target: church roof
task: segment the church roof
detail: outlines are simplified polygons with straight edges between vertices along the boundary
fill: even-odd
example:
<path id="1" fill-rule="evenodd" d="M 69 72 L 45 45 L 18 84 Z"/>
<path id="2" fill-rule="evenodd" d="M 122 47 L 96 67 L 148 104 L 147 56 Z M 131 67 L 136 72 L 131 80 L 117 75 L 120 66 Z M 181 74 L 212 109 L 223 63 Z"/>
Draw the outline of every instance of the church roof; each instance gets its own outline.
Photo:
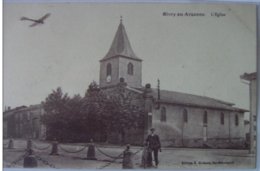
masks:
<path id="1" fill-rule="evenodd" d="M 124 26 L 122 22 L 122 17 L 113 41 L 110 48 L 108 52 L 103 59 L 100 60 L 102 61 L 113 57 L 120 56 L 133 59 L 134 60 L 142 61 L 141 59 L 137 57 L 132 49 L 130 42 L 126 33 L 125 27 Z"/>
<path id="2" fill-rule="evenodd" d="M 232 106 L 236 104 L 233 103 L 227 102 L 221 100 L 208 97 L 179 92 L 166 90 L 160 90 L 160 100 L 158 100 L 158 90 L 153 88 L 151 88 L 151 94 L 156 101 L 156 102 L 168 104 L 173 104 L 187 106 L 198 107 L 215 109 L 224 110 L 234 111 L 245 112 L 250 112 L 247 110 Z M 142 89 L 137 89 L 140 91 L 145 91 L 145 88 L 140 88 Z"/>
<path id="3" fill-rule="evenodd" d="M 195 95 L 184 93 L 172 91 L 164 90 L 160 90 L 160 98 L 159 102 L 163 103 L 176 104 L 189 106 L 200 107 L 210 108 L 217 109 L 227 110 L 238 111 L 247 112 L 247 110 L 242 109 L 235 107 L 231 106 L 235 104 L 233 104 L 228 102 L 226 102 L 216 99 L 212 98 L 203 96 Z M 158 94 L 157 89 L 152 89 L 152 93 L 153 97 L 157 99 Z"/>

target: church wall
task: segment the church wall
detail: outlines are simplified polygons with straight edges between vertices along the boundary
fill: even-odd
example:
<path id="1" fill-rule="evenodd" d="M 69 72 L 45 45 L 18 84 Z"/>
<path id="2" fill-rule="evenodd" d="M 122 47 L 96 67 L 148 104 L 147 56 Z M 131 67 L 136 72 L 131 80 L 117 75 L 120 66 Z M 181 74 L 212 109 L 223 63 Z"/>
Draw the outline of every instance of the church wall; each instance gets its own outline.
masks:
<path id="1" fill-rule="evenodd" d="M 142 70 L 141 66 L 141 62 L 139 61 L 132 60 L 125 58 L 121 58 L 123 57 L 119 58 L 119 78 L 122 77 L 124 78 L 126 83 L 131 87 L 141 87 L 141 77 L 142 79 L 141 70 Z M 134 71 L 133 75 L 129 75 L 127 72 L 128 65 L 130 62 L 132 63 L 134 67 Z"/>
<path id="2" fill-rule="evenodd" d="M 160 136 L 163 146 L 170 146 L 179 147 L 183 146 L 188 147 L 202 147 L 221 148 L 234 147 L 234 148 L 243 146 L 244 138 L 243 117 L 243 113 L 238 113 L 239 119 L 239 126 L 235 126 L 235 120 L 234 118 L 236 113 L 229 111 L 217 110 L 192 107 L 188 107 L 177 105 L 161 104 L 161 108 L 166 106 L 166 122 L 160 121 L 161 115 L 161 109 L 157 110 L 153 109 L 153 113 L 152 126 L 156 128 L 156 133 Z M 183 120 L 183 110 L 186 109 L 188 113 L 188 121 L 186 124 Z M 203 116 L 205 111 L 207 111 L 207 123 L 203 124 Z M 221 112 L 225 113 L 224 114 L 224 124 L 221 124 Z M 232 142 L 229 141 L 229 137 L 231 138 Z M 229 114 L 231 118 L 229 122 Z"/>
<path id="3" fill-rule="evenodd" d="M 242 145 L 240 146 L 244 145 L 242 144 L 245 140 L 244 127 L 244 115 L 241 113 L 236 112 L 232 112 L 230 116 L 231 137 L 231 142 L 233 146 Z M 238 115 L 239 119 L 239 122 L 237 126 L 235 123 L 235 115 Z"/>
<path id="4" fill-rule="evenodd" d="M 210 109 L 206 110 L 208 114 L 208 115 L 207 134 L 209 139 L 212 138 L 229 138 L 229 115 L 230 111 L 214 110 L 208 110 Z M 224 115 L 224 124 L 221 124 L 221 113 L 225 114 Z"/>
<path id="5" fill-rule="evenodd" d="M 182 118 L 181 114 L 180 113 L 181 108 L 177 106 L 164 105 L 160 105 L 161 109 L 162 107 L 166 107 L 166 122 L 161 122 L 160 120 L 161 114 L 161 110 L 153 110 L 153 114 L 152 125 L 155 129 L 157 134 L 159 135 L 161 140 L 162 146 L 176 146 L 181 145 L 183 123 L 181 122 Z"/>
<path id="6" fill-rule="evenodd" d="M 100 62 L 100 87 L 110 86 L 113 85 L 117 85 L 115 84 L 119 83 L 119 77 L 118 73 L 119 69 L 119 59 L 117 58 L 111 58 L 111 59 L 104 61 Z M 111 80 L 110 82 L 107 82 L 107 75 L 106 70 L 107 72 L 107 68 L 106 68 L 108 63 L 111 63 L 112 67 Z"/>

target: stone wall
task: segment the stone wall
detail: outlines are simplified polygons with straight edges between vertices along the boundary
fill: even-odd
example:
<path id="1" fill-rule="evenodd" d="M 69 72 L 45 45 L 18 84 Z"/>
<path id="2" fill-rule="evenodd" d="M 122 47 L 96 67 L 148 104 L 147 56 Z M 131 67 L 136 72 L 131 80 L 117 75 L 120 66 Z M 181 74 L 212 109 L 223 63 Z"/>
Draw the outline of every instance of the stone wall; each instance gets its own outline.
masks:
<path id="1" fill-rule="evenodd" d="M 141 68 L 142 66 L 140 61 L 132 60 L 125 58 L 119 58 L 119 78 L 122 77 L 124 78 L 126 83 L 131 87 L 136 87 L 140 88 L 142 85 L 142 76 L 141 74 L 142 68 Z M 133 75 L 131 75 L 127 74 L 127 67 L 130 62 L 133 64 Z"/>
<path id="2" fill-rule="evenodd" d="M 100 81 L 99 83 L 100 87 L 103 87 L 115 85 L 119 83 L 121 77 L 124 78 L 125 82 L 131 87 L 136 87 L 140 88 L 142 85 L 141 86 L 142 78 L 142 66 L 141 62 L 123 57 L 113 57 L 115 58 L 111 58 L 108 60 L 102 61 L 100 64 Z M 107 72 L 106 74 L 107 68 L 107 64 L 110 63 L 112 67 L 111 80 L 110 82 L 107 82 Z M 133 65 L 133 75 L 130 75 L 127 73 L 128 65 L 131 62 Z"/>
<path id="3" fill-rule="evenodd" d="M 100 79 L 99 86 L 102 87 L 108 86 L 115 85 L 118 83 L 119 83 L 119 58 L 112 58 L 112 59 L 100 62 L 100 77 L 99 77 Z M 111 80 L 110 82 L 107 82 L 107 64 L 110 63 L 112 67 Z"/>

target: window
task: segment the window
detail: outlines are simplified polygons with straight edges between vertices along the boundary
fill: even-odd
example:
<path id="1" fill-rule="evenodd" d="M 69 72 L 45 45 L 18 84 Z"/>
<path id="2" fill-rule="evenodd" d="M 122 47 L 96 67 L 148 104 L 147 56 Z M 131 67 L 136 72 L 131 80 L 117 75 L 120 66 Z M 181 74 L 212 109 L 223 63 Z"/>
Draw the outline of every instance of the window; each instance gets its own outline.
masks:
<path id="1" fill-rule="evenodd" d="M 186 109 L 184 109 L 183 112 L 183 122 L 186 123 L 188 122 L 188 113 Z"/>
<path id="2" fill-rule="evenodd" d="M 110 75 L 111 77 L 112 69 L 111 63 L 108 63 L 106 69 L 106 75 L 109 76 Z"/>
<path id="3" fill-rule="evenodd" d="M 130 63 L 128 64 L 128 68 L 127 72 L 129 75 L 133 75 L 133 68 L 134 70 L 133 65 L 134 64 Z"/>
<path id="4" fill-rule="evenodd" d="M 203 119 L 203 123 L 206 125 L 208 121 L 208 120 L 207 117 L 208 119 L 207 115 L 207 111 L 204 111 Z"/>
<path id="5" fill-rule="evenodd" d="M 239 124 L 239 119 L 237 113 L 235 116 L 235 125 L 238 126 Z"/>
<path id="6" fill-rule="evenodd" d="M 221 124 L 224 125 L 224 114 L 225 113 L 221 112 L 220 119 Z"/>
<path id="7" fill-rule="evenodd" d="M 166 122 L 166 109 L 167 108 L 163 107 L 161 109 L 161 119 L 160 117 L 161 122 Z"/>

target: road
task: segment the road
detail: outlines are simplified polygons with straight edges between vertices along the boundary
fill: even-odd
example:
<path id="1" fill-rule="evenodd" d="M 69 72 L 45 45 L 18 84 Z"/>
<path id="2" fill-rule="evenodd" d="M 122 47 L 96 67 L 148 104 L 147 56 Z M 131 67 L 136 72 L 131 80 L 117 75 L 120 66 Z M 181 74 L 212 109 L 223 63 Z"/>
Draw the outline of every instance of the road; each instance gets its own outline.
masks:
<path id="1" fill-rule="evenodd" d="M 34 154 L 43 160 L 38 160 L 38 168 L 48 168 L 54 166 L 57 168 L 70 168 L 81 169 L 85 168 L 92 169 L 122 169 L 122 158 L 114 159 L 122 153 L 125 147 L 121 146 L 103 145 L 96 145 L 96 155 L 97 160 L 86 160 L 88 148 L 86 144 L 59 144 L 58 156 L 49 155 L 52 147 L 50 143 L 41 141 L 33 140 L 33 146 Z M 159 158 L 160 162 L 158 168 L 159 169 L 193 168 L 254 168 L 255 162 L 255 155 L 248 154 L 248 150 L 217 149 L 205 149 L 183 148 L 163 148 L 161 153 L 159 153 Z M 21 156 L 25 155 L 26 141 L 24 140 L 14 140 L 14 149 L 6 149 L 8 140 L 4 140 L 3 163 L 4 168 L 11 168 L 9 167 L 19 168 L 23 168 L 23 159 Z M 142 147 L 136 147 L 131 147 L 132 152 L 136 153 L 133 158 L 135 169 L 140 169 L 142 151 Z M 20 159 L 22 159 L 16 163 L 13 162 Z M 81 152 L 73 153 L 77 151 Z"/>

